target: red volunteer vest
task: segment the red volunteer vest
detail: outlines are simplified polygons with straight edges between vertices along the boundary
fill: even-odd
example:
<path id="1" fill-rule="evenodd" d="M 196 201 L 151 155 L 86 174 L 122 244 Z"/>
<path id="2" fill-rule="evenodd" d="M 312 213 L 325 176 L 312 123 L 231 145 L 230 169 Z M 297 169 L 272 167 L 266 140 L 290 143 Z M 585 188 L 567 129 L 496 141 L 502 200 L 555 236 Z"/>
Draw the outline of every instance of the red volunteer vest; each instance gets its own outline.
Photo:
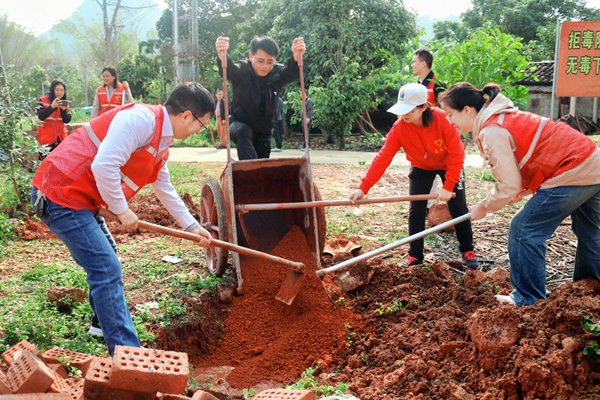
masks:
<path id="1" fill-rule="evenodd" d="M 95 211 L 100 206 L 107 207 L 97 188 L 95 179 L 91 169 L 91 165 L 114 117 L 119 111 L 134 106 L 130 104 L 110 111 L 92 120 L 74 132 L 54 151 L 47 156 L 41 164 L 33 179 L 32 184 L 54 202 L 72 209 L 88 209 Z M 163 121 L 165 117 L 162 107 L 142 104 L 155 114 L 155 131 L 152 139 L 148 145 L 142 149 L 133 153 L 125 165 L 120 168 L 122 190 L 127 200 L 134 196 L 143 186 L 156 180 L 158 172 L 168 160 L 169 153 L 167 148 L 161 155 L 158 151 L 161 138 Z"/>
<path id="2" fill-rule="evenodd" d="M 57 108 L 46 120 L 42 121 L 42 125 L 38 127 L 38 141 L 40 145 L 47 145 L 55 143 L 57 138 L 60 138 L 61 142 L 67 137 L 67 131 L 62 119 L 60 108 Z M 42 103 L 45 108 L 50 107 L 52 102 L 50 101 L 49 96 L 45 95 L 37 101 Z"/>
<path id="3" fill-rule="evenodd" d="M 435 82 L 433 82 L 438 80 L 438 78 L 434 77 L 430 79 L 426 86 L 427 90 L 427 100 L 431 105 L 431 106 L 440 108 L 438 107 L 440 106 L 436 103 L 434 90 L 435 88 Z"/>
<path id="4" fill-rule="evenodd" d="M 108 100 L 107 88 L 103 85 L 97 89 L 97 93 L 100 105 L 99 112 L 99 116 L 106 112 L 122 105 L 124 88 L 121 84 L 119 84 L 111 97 L 110 102 Z"/>
<path id="5" fill-rule="evenodd" d="M 520 168 L 523 188 L 530 189 L 534 194 L 542 183 L 566 171 L 575 167 L 584 161 L 594 152 L 597 147 L 593 142 L 580 132 L 561 122 L 556 123 L 550 119 L 542 117 L 532 113 L 519 111 L 511 114 L 497 114 L 487 120 L 481 129 L 490 124 L 495 124 L 506 128 L 515 139 L 517 147 L 514 153 Z M 478 138 L 480 150 L 482 147 L 481 143 Z"/>

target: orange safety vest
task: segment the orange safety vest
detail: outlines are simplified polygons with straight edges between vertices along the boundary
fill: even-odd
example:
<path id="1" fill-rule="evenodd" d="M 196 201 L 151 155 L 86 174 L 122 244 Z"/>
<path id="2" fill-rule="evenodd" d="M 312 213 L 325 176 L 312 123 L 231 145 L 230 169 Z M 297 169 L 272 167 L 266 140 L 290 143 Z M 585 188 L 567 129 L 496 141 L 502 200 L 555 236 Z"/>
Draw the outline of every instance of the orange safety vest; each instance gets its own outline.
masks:
<path id="1" fill-rule="evenodd" d="M 95 211 L 100 206 L 107 207 L 97 188 L 91 165 L 115 115 L 122 110 L 135 105 L 129 104 L 110 111 L 92 120 L 74 132 L 54 151 L 47 156 L 41 164 L 33 179 L 32 184 L 54 202 L 72 209 L 88 209 Z M 155 131 L 152 139 L 149 144 L 139 151 L 132 153 L 127 163 L 120 168 L 122 190 L 127 200 L 133 197 L 143 186 L 156 180 L 159 170 L 166 164 L 169 154 L 168 150 L 158 153 L 162 132 L 163 121 L 165 117 L 163 107 L 142 104 L 155 114 Z"/>
<path id="2" fill-rule="evenodd" d="M 108 100 L 108 96 L 107 89 L 105 85 L 100 86 L 97 90 L 97 94 L 99 101 L 100 105 L 99 112 L 99 116 L 108 111 L 118 107 L 122 105 L 123 101 L 124 89 L 121 83 L 117 87 L 111 96 L 110 103 Z"/>
<path id="3" fill-rule="evenodd" d="M 38 141 L 40 145 L 49 145 L 55 143 L 57 138 L 60 138 L 61 142 L 64 141 L 67 135 L 67 130 L 63 122 L 60 110 L 58 107 L 49 117 L 42 121 L 42 125 L 38 127 Z M 37 102 L 41 102 L 45 108 L 51 107 L 51 102 L 48 95 L 39 98 Z"/>
<path id="4" fill-rule="evenodd" d="M 438 78 L 434 77 L 429 80 L 426 86 L 427 90 L 427 101 L 434 107 L 439 107 L 435 99 L 435 91 L 434 93 L 435 86 L 435 82 L 433 81 L 438 81 Z"/>
<path id="5" fill-rule="evenodd" d="M 555 122 L 550 119 L 527 112 L 519 111 L 515 113 L 497 114 L 488 119 L 484 124 L 481 129 L 491 124 L 502 126 L 510 132 L 515 140 L 517 148 L 514 152 L 522 178 L 522 187 L 528 189 L 535 193 L 542 183 L 560 174 L 577 166 L 587 159 L 598 147 L 582 133 L 561 122 Z M 478 137 L 479 147 L 482 151 L 482 145 Z"/>

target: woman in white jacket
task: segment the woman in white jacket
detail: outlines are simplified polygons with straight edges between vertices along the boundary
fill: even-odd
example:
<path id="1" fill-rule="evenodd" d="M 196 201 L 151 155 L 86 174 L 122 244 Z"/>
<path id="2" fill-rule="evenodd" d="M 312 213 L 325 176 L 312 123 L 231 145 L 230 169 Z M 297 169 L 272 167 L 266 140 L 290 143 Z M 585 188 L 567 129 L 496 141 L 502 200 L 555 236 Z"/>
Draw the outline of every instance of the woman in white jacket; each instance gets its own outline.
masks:
<path id="1" fill-rule="evenodd" d="M 498 182 L 483 201 L 472 207 L 472 221 L 484 218 L 489 210 L 494 212 L 509 204 L 520 201 L 526 189 L 535 194 L 516 214 L 511 221 L 508 242 L 511 281 L 514 291 L 508 296 L 497 296 L 500 301 L 521 305 L 530 305 L 546 297 L 546 267 L 545 263 L 546 241 L 554 232 L 564 219 L 571 215 L 573 231 L 578 238 L 573 277 L 574 281 L 590 277 L 600 281 L 600 150 L 589 138 L 565 124 L 531 113 L 519 111 L 509 99 L 500 93 L 500 86 L 488 83 L 481 91 L 465 81 L 454 85 L 444 92 L 439 100 L 453 125 L 463 132 L 473 131 L 474 138 L 484 159 L 484 165 L 488 165 Z"/>

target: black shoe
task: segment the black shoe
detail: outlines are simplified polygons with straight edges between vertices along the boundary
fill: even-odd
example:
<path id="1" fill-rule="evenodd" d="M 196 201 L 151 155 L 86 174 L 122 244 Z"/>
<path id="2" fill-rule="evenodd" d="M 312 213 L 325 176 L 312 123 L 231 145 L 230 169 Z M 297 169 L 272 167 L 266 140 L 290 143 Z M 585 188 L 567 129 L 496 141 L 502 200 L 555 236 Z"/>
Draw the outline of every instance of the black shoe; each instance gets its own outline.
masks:
<path id="1" fill-rule="evenodd" d="M 402 265 L 403 267 L 407 267 L 415 265 L 419 265 L 423 264 L 423 261 L 409 255 L 408 255 L 406 259 L 404 261 Z"/>
<path id="2" fill-rule="evenodd" d="M 91 325 L 88 333 L 95 336 L 102 337 L 103 337 L 103 334 L 99 321 L 95 315 L 94 315 L 92 319 L 92 323 Z"/>
<path id="3" fill-rule="evenodd" d="M 478 270 L 480 267 L 480 263 L 479 263 L 475 254 L 474 251 L 469 251 L 462 253 L 462 258 L 465 263 L 467 268 L 473 270 Z"/>

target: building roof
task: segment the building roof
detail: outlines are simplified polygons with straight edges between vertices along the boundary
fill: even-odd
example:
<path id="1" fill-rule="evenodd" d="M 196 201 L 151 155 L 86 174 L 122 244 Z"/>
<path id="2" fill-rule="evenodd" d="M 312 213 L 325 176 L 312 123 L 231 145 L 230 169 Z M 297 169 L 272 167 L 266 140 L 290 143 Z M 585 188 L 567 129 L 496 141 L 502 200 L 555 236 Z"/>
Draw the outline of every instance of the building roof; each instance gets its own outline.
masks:
<path id="1" fill-rule="evenodd" d="M 528 67 L 523 71 L 530 75 L 520 79 L 513 83 L 525 86 L 535 86 L 538 91 L 540 86 L 552 86 L 553 80 L 554 65 L 554 61 L 543 61 L 539 62 L 534 62 L 530 63 Z M 533 76 L 537 76 L 538 80 L 537 83 Z M 531 72 L 532 68 L 536 67 L 535 71 Z"/>

